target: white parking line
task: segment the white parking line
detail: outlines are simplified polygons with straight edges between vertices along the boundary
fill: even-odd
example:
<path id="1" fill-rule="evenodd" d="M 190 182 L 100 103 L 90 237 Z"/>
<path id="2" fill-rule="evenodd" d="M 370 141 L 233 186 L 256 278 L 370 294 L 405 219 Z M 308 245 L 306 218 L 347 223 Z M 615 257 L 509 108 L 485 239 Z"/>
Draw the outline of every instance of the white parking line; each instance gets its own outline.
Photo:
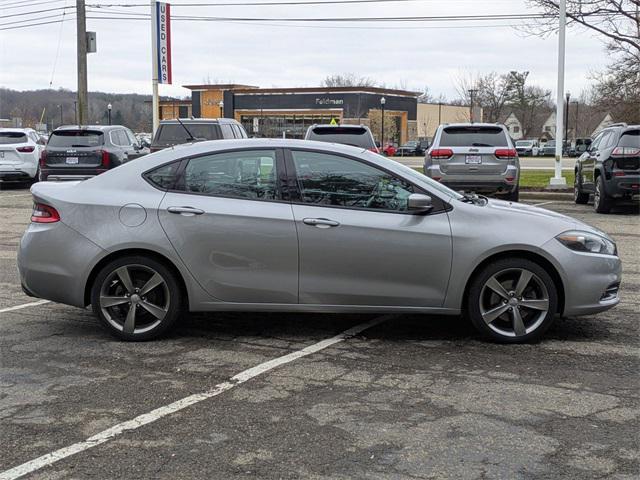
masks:
<path id="1" fill-rule="evenodd" d="M 0 195 L 0 198 L 10 198 L 28 196 L 32 196 L 32 194 L 30 193 L 26 194 L 22 194 L 8 195 Z"/>
<path id="2" fill-rule="evenodd" d="M 554 203 L 554 201 L 548 201 L 546 202 L 538 203 L 531 205 L 537 207 Z"/>
<path id="3" fill-rule="evenodd" d="M 268 361 L 243 371 L 234 376 L 228 381 L 218 384 L 208 391 L 191 395 L 167 405 L 156 409 L 109 428 L 85 440 L 57 450 L 0 473 L 0 480 L 13 480 L 57 462 L 63 459 L 106 442 L 128 431 L 134 430 L 179 411 L 185 408 L 221 394 L 251 379 L 282 365 L 292 362 L 297 359 L 313 354 L 352 337 L 387 320 L 392 315 L 385 315 L 355 326 L 333 337 L 326 339 L 302 349 Z"/>
<path id="4" fill-rule="evenodd" d="M 0 313 L 2 313 L 9 312 L 26 308 L 33 306 L 36 306 L 46 304 L 51 302 L 48 300 L 39 300 L 37 301 L 6 308 L 0 309 Z"/>

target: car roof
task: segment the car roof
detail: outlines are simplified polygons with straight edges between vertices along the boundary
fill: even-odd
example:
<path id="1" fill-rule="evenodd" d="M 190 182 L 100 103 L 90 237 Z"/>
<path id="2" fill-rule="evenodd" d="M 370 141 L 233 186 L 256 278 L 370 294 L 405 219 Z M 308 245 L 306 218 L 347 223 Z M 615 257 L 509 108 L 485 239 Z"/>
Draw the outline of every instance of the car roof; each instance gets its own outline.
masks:
<path id="1" fill-rule="evenodd" d="M 31 128 L 27 128 L 9 127 L 0 127 L 0 132 L 11 132 L 26 133 L 35 132 L 35 130 Z"/>
<path id="2" fill-rule="evenodd" d="M 474 123 L 467 122 L 462 123 L 449 123 L 443 124 L 443 128 L 454 127 L 491 127 L 507 128 L 503 124 L 497 123 L 490 123 L 472 122 Z"/>
<path id="3" fill-rule="evenodd" d="M 76 130 L 99 131 L 109 131 L 114 129 L 123 128 L 128 128 L 121 125 L 84 125 L 80 126 L 76 125 L 64 125 L 55 129 L 53 132 L 54 133 L 58 131 L 71 131 Z"/>
<path id="4" fill-rule="evenodd" d="M 310 127 L 311 128 L 347 128 L 368 129 L 370 128 L 364 125 L 344 124 L 315 124 Z"/>
<path id="5" fill-rule="evenodd" d="M 201 124 L 206 123 L 216 124 L 223 123 L 238 123 L 235 119 L 225 118 L 181 118 L 177 119 L 171 119 L 161 120 L 159 124 L 178 124 L 181 122 L 186 124 L 191 123 L 197 123 Z"/>

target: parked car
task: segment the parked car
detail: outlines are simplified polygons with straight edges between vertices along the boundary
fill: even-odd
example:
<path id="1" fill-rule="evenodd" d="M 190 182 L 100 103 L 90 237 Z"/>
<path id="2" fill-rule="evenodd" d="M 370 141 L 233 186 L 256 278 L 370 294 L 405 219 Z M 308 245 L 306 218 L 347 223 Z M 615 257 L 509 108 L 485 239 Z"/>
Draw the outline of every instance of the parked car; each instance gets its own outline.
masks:
<path id="1" fill-rule="evenodd" d="M 577 138 L 570 148 L 569 153 L 569 157 L 577 157 L 581 156 L 584 152 L 588 150 L 592 142 L 592 138 Z"/>
<path id="2" fill-rule="evenodd" d="M 425 145 L 428 149 L 428 142 L 421 141 L 409 141 L 399 147 L 396 152 L 396 156 L 423 156 L 425 153 Z"/>
<path id="3" fill-rule="evenodd" d="M 39 158 L 42 151 L 44 142 L 34 130 L 29 128 L 0 128 L 0 183 L 11 182 L 34 182 L 38 181 L 38 174 Z"/>
<path id="4" fill-rule="evenodd" d="M 361 125 L 318 125 L 309 126 L 305 135 L 305 140 L 312 140 L 331 143 L 336 143 L 359 147 L 377 153 L 379 152 L 369 127 Z"/>
<path id="5" fill-rule="evenodd" d="M 542 155 L 545 156 L 555 156 L 556 142 L 555 140 L 549 140 L 543 145 L 542 150 Z"/>
<path id="6" fill-rule="evenodd" d="M 450 315 L 465 313 L 482 333 L 494 340 L 513 344 L 538 339 L 557 317 L 599 313 L 617 305 L 621 266 L 614 241 L 604 233 L 577 220 L 539 208 L 457 193 L 408 167 L 358 147 L 287 139 L 253 139 L 233 142 L 203 142 L 150 155 L 142 162 L 131 162 L 90 180 L 56 185 L 41 182 L 32 187 L 34 202 L 32 221 L 19 244 L 18 265 L 23 288 L 30 295 L 83 308 L 89 304 L 106 329 L 123 340 L 146 340 L 164 334 L 183 317 L 183 311 L 405 312 Z"/>
<path id="7" fill-rule="evenodd" d="M 527 139 L 523 140 L 519 140 L 515 142 L 515 146 L 519 156 L 538 156 L 540 148 L 539 145 L 538 140 L 532 139 Z"/>
<path id="8" fill-rule="evenodd" d="M 153 139 L 150 148 L 151 152 L 155 152 L 176 145 L 200 141 L 227 139 L 246 139 L 248 136 L 244 128 L 240 123 L 233 119 L 223 118 L 212 119 L 202 118 L 186 118 L 182 119 L 165 120 L 161 121 Z"/>
<path id="9" fill-rule="evenodd" d="M 122 125 L 97 126 L 63 126 L 53 131 L 40 159 L 40 180 L 83 180 L 97 175 L 142 155 L 141 149 L 132 131 Z"/>
<path id="10" fill-rule="evenodd" d="M 640 125 L 630 125 L 619 123 L 610 126 L 601 131 L 594 139 L 589 148 L 576 162 L 575 171 L 574 196 L 575 203 L 584 204 L 588 202 L 590 194 L 594 194 L 594 210 L 599 213 L 609 213 L 614 205 L 630 202 L 637 203 L 640 195 Z"/>
<path id="11" fill-rule="evenodd" d="M 391 156 L 391 157 L 396 155 L 397 147 L 392 143 L 387 143 L 382 149 L 382 154 L 386 156 Z"/>
<path id="12" fill-rule="evenodd" d="M 439 125 L 432 144 L 425 158 L 424 172 L 429 177 L 453 188 L 480 193 L 498 194 L 511 201 L 518 201 L 520 168 L 518 155 L 506 127 L 499 124 L 469 123 Z"/>

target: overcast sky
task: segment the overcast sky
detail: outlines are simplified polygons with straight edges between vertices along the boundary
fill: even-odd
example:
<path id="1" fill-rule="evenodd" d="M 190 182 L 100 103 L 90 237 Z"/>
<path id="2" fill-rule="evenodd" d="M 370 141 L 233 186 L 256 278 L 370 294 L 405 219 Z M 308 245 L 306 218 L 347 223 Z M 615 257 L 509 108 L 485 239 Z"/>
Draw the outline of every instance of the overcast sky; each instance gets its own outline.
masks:
<path id="1" fill-rule="evenodd" d="M 160 94 L 182 96 L 190 93 L 180 85 L 210 82 L 234 82 L 267 87 L 318 86 L 326 75 L 349 72 L 371 78 L 386 85 L 420 90 L 427 85 L 432 94 L 456 99 L 455 78 L 466 72 L 529 70 L 530 81 L 556 91 L 557 35 L 544 39 L 528 35 L 506 24 L 518 22 L 487 21 L 482 24 L 467 22 L 443 24 L 412 23 L 358 24 L 358 28 L 345 28 L 345 24 L 322 24 L 323 29 L 301 24 L 291 25 L 179 21 L 172 23 L 173 49 L 173 85 L 160 85 Z M 19 90 L 48 88 L 53 73 L 52 87 L 75 89 L 76 79 L 75 19 L 67 22 L 22 29 L 0 31 L 0 86 Z M 206 0 L 179 0 L 172 3 L 172 15 L 187 15 L 261 17 L 368 17 L 497 14 L 532 12 L 523 0 L 420 0 L 381 4 L 249 7 L 180 7 L 180 3 L 198 3 Z M 151 93 L 150 21 L 100 20 L 90 19 L 86 28 L 97 32 L 98 53 L 89 55 L 89 91 Z M 570 29 L 567 38 L 567 89 L 577 94 L 590 83 L 589 73 L 602 68 L 608 62 L 602 41 L 586 30 Z M 14 4 L 16 0 L 0 0 L 0 24 L 30 17 L 4 17 L 9 14 L 65 6 L 64 0 L 18 9 L 2 9 L 2 4 Z M 148 3 L 140 0 L 87 0 L 88 4 L 117 4 Z M 114 7 L 110 11 L 148 13 L 150 8 Z M 32 15 L 38 17 L 60 14 L 56 11 Z M 59 43 L 59 58 L 53 70 Z M 224 0 L 207 0 L 212 4 Z"/>

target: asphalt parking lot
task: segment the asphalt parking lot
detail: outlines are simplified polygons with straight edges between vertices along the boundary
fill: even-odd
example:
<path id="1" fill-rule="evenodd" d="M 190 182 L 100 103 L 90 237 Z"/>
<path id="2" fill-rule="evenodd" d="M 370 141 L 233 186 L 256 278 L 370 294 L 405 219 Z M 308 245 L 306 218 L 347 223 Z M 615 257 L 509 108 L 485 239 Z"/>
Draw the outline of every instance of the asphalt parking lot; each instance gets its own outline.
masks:
<path id="1" fill-rule="evenodd" d="M 21 292 L 15 264 L 18 242 L 31 214 L 31 198 L 27 189 L 9 188 L 0 192 L 0 479 L 16 478 L 21 472 L 34 479 L 85 478 L 169 479 L 188 478 L 378 479 L 593 478 L 636 479 L 640 473 L 640 314 L 640 218 L 637 208 L 627 208 L 610 215 L 596 215 L 590 207 L 556 200 L 543 206 L 579 218 L 608 232 L 616 239 L 624 267 L 620 306 L 595 316 L 559 320 L 538 345 L 506 346 L 481 342 L 472 328 L 460 319 L 441 317 L 290 314 L 228 314 L 186 315 L 178 329 L 166 340 L 144 343 L 121 343 L 102 330 L 89 311 L 50 303 L 38 303 Z M 322 342 L 354 327 L 363 331 Z"/>

